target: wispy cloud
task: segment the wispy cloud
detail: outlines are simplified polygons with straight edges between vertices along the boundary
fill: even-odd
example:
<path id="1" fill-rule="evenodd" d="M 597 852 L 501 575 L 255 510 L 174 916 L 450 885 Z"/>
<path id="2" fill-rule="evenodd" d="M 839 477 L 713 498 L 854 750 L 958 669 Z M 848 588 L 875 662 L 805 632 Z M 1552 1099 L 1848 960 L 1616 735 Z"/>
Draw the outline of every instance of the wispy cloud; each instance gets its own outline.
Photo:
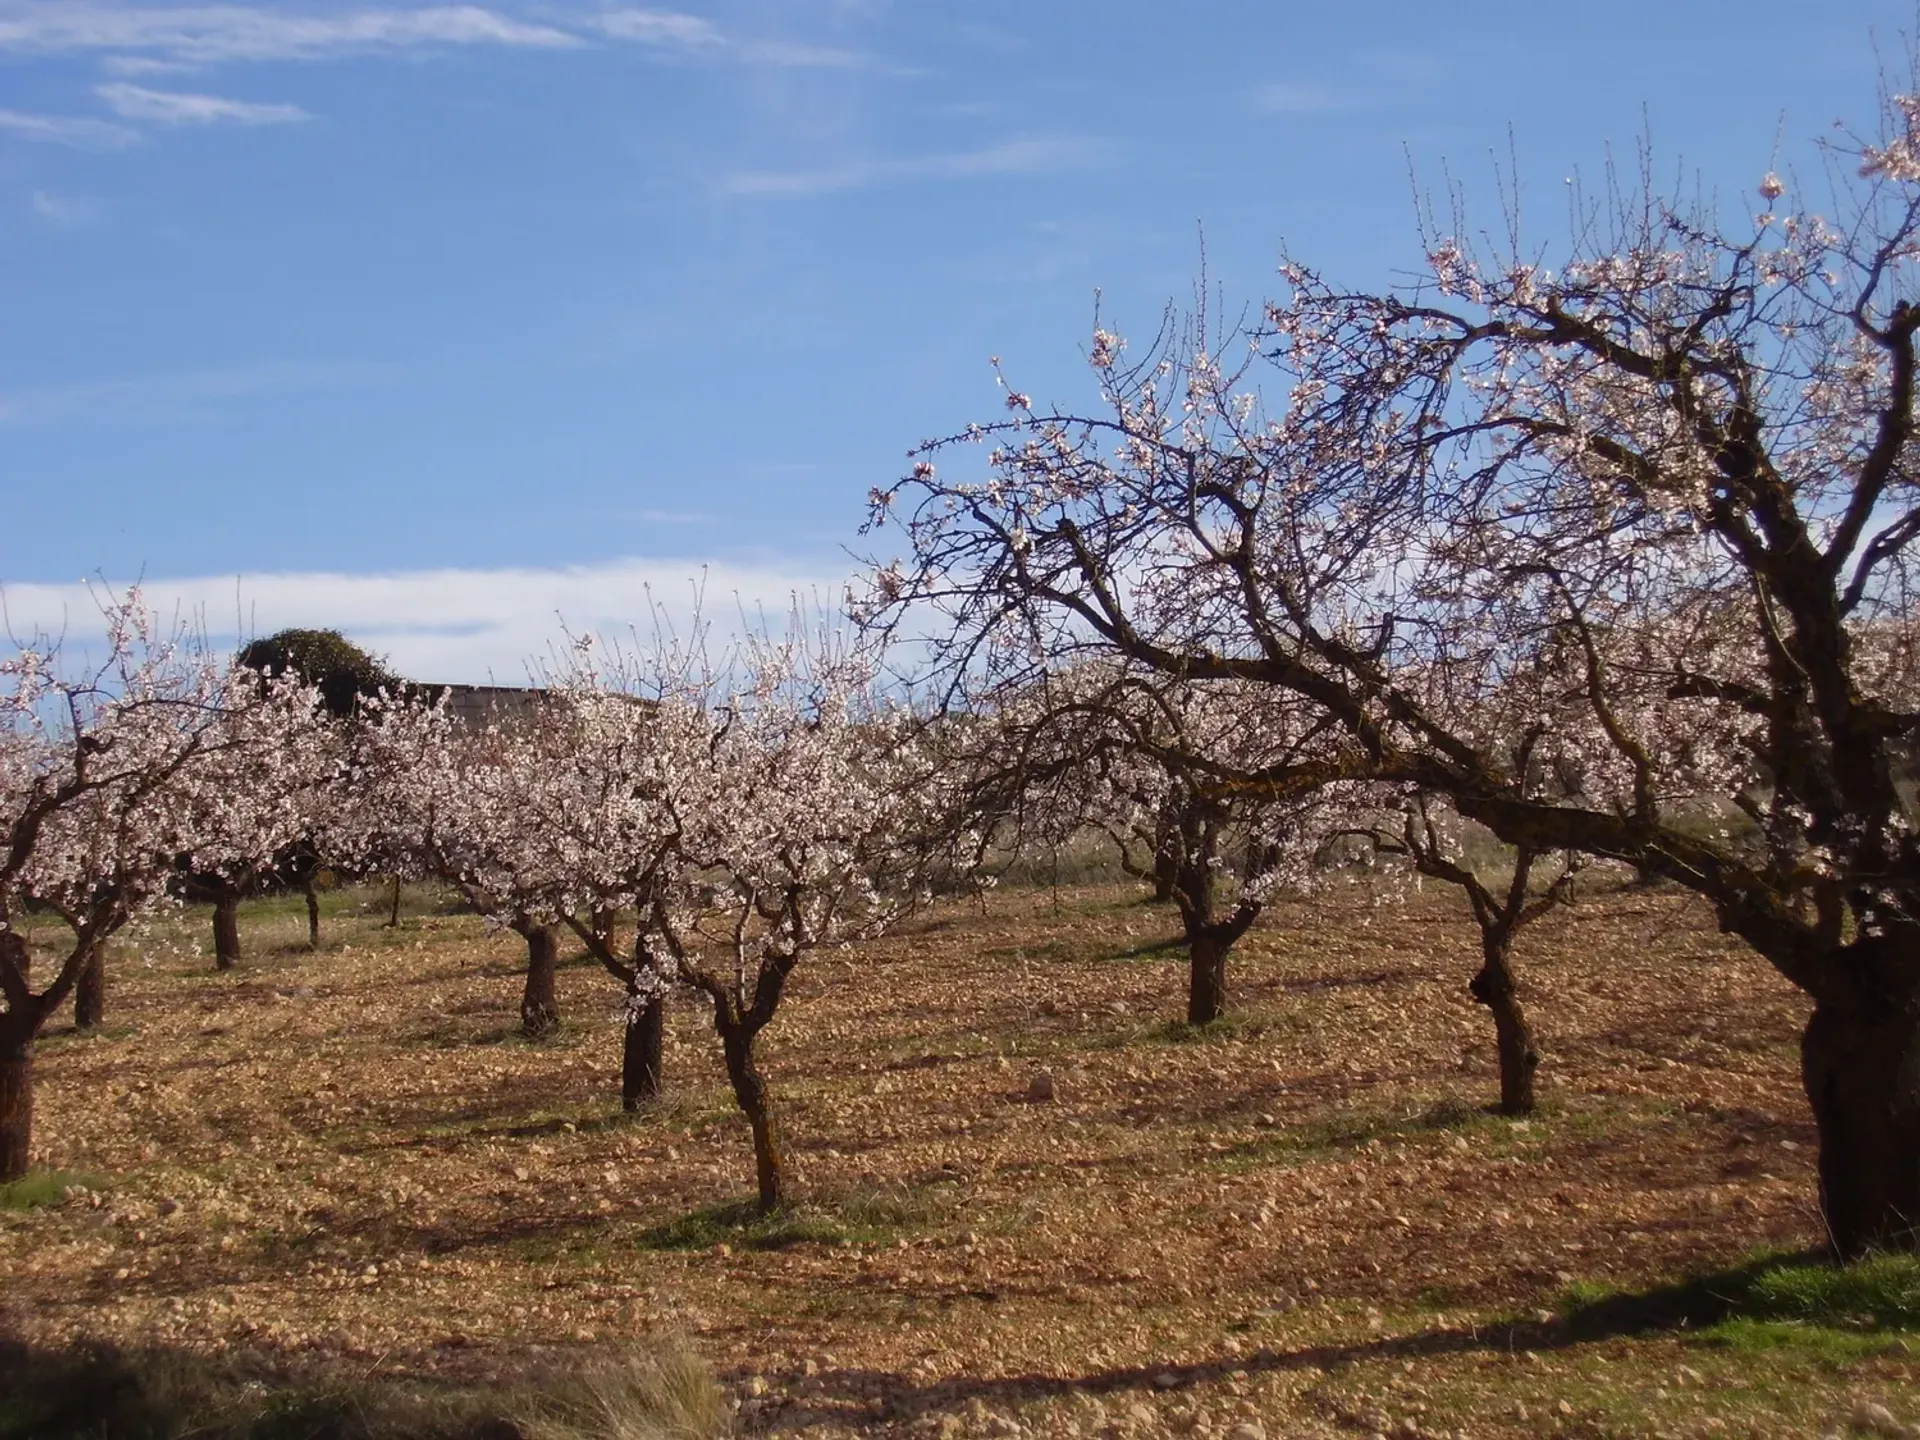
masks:
<path id="1" fill-rule="evenodd" d="M 249 102 L 202 94 L 157 91 L 125 82 L 117 82 L 96 87 L 96 92 L 116 114 L 129 119 L 169 125 L 230 123 L 245 125 L 268 125 L 303 121 L 312 118 L 308 112 L 293 104 Z"/>
<path id="2" fill-rule="evenodd" d="M 492 46 L 547 50 L 577 48 L 595 37 L 692 54 L 706 53 L 747 64 L 787 68 L 873 69 L 880 62 L 863 52 L 787 39 L 731 37 L 703 16 L 672 9 L 624 6 L 586 15 L 544 10 L 536 21 L 478 5 L 452 4 L 340 10 L 317 4 L 308 11 L 235 4 L 148 5 L 119 0 L 0 0 L 0 52 L 43 54 L 97 53 L 108 72 L 130 78 L 234 61 L 318 60 L 444 46 Z"/>
<path id="3" fill-rule="evenodd" d="M 137 141 L 139 134 L 127 127 L 93 118 L 43 115 L 0 109 L 0 131 L 24 139 L 85 149 L 106 149 L 123 147 Z"/>
<path id="4" fill-rule="evenodd" d="M 701 17 L 673 11 L 628 8 L 609 11 L 593 18 L 594 26 L 609 37 L 638 43 L 703 48 L 723 46 L 726 42 L 720 31 L 709 21 Z"/>
<path id="5" fill-rule="evenodd" d="M 795 600 L 837 606 L 850 576 L 839 567 L 689 558 L 619 560 L 567 568 L 442 569 L 380 574 L 270 573 L 149 580 L 141 586 L 147 602 L 161 616 L 195 622 L 222 639 L 263 634 L 289 626 L 337 628 L 372 651 L 386 654 L 398 673 L 424 681 L 520 683 L 571 634 L 596 633 L 624 641 L 634 631 L 644 644 L 658 621 L 684 636 L 701 617 L 723 634 L 738 633 L 743 612 L 751 625 L 763 612 L 777 626 Z M 86 584 L 9 583 L 0 587 L 0 600 L 13 633 L 68 634 L 71 648 L 94 643 L 100 609 Z"/>
<path id="6" fill-rule="evenodd" d="M 785 39 L 761 38 L 733 39 L 705 18 L 679 12 L 651 9 L 619 9 L 596 16 L 591 25 L 610 38 L 715 55 L 750 65 L 778 68 L 856 70 L 878 68 L 880 62 L 867 52 Z"/>
<path id="7" fill-rule="evenodd" d="M 725 178 L 719 188 L 723 194 L 738 196 L 804 196 L 857 190 L 890 183 L 1013 175 L 1033 175 L 1081 168 L 1100 162 L 1108 148 L 1101 142 L 1083 138 L 1022 138 L 974 151 L 914 157 L 857 161 L 834 167 L 807 170 L 742 172 Z"/>
<path id="8" fill-rule="evenodd" d="M 394 374 L 392 366 L 376 362 L 300 362 L 268 361 L 241 367 L 158 374 L 72 384 L 29 387 L 0 394 L 0 426 L 51 425 L 65 423 L 168 423 L 204 417 L 218 403 L 265 393 L 292 390 L 322 390 L 378 383 Z"/>
<path id="9" fill-rule="evenodd" d="M 552 26 L 522 21 L 479 6 L 453 5 L 307 13 L 232 4 L 149 6 L 98 0 L 0 0 L 0 50 L 54 53 L 97 51 L 156 53 L 178 60 L 202 62 L 295 59 L 430 45 L 487 45 L 562 49 L 581 43 L 576 36 Z"/>
<path id="10" fill-rule="evenodd" d="M 109 74 L 133 78 L 156 75 L 191 73 L 203 67 L 193 62 L 173 60 L 141 55 L 109 55 L 100 60 L 101 68 Z"/>
<path id="11" fill-rule="evenodd" d="M 878 63 L 875 57 L 864 52 L 835 47 L 780 40 L 752 41 L 739 47 L 739 57 L 748 63 L 776 68 L 861 70 L 875 68 Z"/>

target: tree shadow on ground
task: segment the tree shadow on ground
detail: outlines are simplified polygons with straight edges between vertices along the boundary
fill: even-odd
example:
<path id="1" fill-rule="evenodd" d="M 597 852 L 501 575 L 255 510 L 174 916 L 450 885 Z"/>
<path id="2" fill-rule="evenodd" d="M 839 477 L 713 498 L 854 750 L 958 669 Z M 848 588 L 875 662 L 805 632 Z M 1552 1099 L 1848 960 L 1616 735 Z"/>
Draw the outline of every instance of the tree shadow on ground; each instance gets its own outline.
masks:
<path id="1" fill-rule="evenodd" d="M 1370 1361 L 1403 1361 L 1485 1350 L 1512 1351 L 1543 1348 L 1554 1335 L 1552 1328 L 1527 1322 L 1477 1328 L 1438 1328 L 1414 1334 L 1343 1343 L 1314 1344 L 1287 1350 L 1265 1349 L 1210 1361 L 1114 1367 L 1066 1377 L 1032 1374 L 987 1378 L 957 1378 L 918 1385 L 889 1373 L 863 1370 L 829 1370 L 810 1382 L 810 1392 L 781 1408 L 780 1429 L 799 1430 L 813 1424 L 844 1423 L 850 1414 L 866 1410 L 876 1393 L 881 1394 L 887 1418 L 910 1425 L 923 1416 L 962 1409 L 976 1399 L 989 1407 L 1012 1406 L 1079 1395 L 1110 1398 L 1131 1393 L 1169 1393 L 1224 1379 L 1236 1372 L 1253 1374 L 1335 1370 Z"/>
<path id="2" fill-rule="evenodd" d="M 1698 1332 L 1730 1320 L 1786 1320 L 1802 1325 L 1893 1331 L 1920 1329 L 1920 1256 L 1881 1256 L 1847 1267 L 1829 1264 L 1822 1251 L 1766 1254 L 1726 1268 L 1630 1292 L 1571 1294 L 1565 1319 L 1515 1319 L 1480 1325 L 1445 1325 L 1411 1334 L 1253 1351 L 1206 1361 L 1113 1367 L 1066 1377 L 1030 1374 L 985 1378 L 959 1377 L 920 1385 L 889 1373 L 859 1370 L 829 1371 L 810 1381 L 780 1411 L 781 1429 L 844 1421 L 880 1397 L 888 1418 L 909 1423 L 927 1415 L 961 1409 L 973 1402 L 1002 1407 L 1083 1395 L 1109 1399 L 1121 1395 L 1177 1392 L 1233 1375 L 1337 1370 L 1369 1362 L 1400 1362 L 1477 1352 L 1516 1353 L 1576 1349 L 1622 1338 Z"/>

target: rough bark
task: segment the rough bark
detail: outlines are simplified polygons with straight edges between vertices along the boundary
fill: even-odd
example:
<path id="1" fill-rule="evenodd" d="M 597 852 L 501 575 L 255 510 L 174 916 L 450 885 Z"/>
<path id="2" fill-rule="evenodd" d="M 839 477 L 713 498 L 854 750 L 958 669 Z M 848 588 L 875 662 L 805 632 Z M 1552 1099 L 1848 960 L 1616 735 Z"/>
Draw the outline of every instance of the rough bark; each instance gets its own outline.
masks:
<path id="1" fill-rule="evenodd" d="M 1852 945 L 1846 969 L 1860 982 L 1819 997 L 1802 1039 L 1803 1080 L 1818 1131 L 1820 1197 L 1831 1246 L 1839 1258 L 1852 1259 L 1876 1250 L 1920 1251 L 1920 988 L 1908 974 L 1891 976 L 1884 941 L 1864 940 Z"/>
<path id="2" fill-rule="evenodd" d="M 755 1151 L 758 1207 L 763 1214 L 779 1209 L 786 1199 L 786 1171 L 782 1137 L 772 1109 L 771 1097 L 753 1057 L 753 1043 L 758 1031 L 746 1025 L 730 1026 L 722 1038 L 727 1070 L 736 1101 L 751 1127 Z"/>
<path id="3" fill-rule="evenodd" d="M 398 928 L 400 921 L 400 913 L 402 893 L 402 882 L 400 876 L 396 875 L 392 878 L 390 902 L 390 912 L 385 928 Z"/>
<path id="4" fill-rule="evenodd" d="M 74 1014 L 76 1028 L 83 1030 L 96 1029 L 104 1023 L 106 998 L 106 947 L 98 944 L 89 955 L 75 985 L 75 1005 Z"/>
<path id="5" fill-rule="evenodd" d="M 624 1039 L 622 1077 L 622 1109 L 630 1112 L 661 1096 L 663 1085 L 664 1002 L 656 997 L 635 1015 L 630 1011 Z"/>
<path id="6" fill-rule="evenodd" d="M 310 875 L 303 882 L 308 928 L 308 944 L 310 950 L 319 950 L 321 941 L 321 920 L 319 899 L 314 880 Z"/>
<path id="7" fill-rule="evenodd" d="M 1153 863 L 1153 902 L 1162 904 L 1171 903 L 1174 899 L 1179 867 L 1179 855 L 1163 840 L 1155 853 Z"/>
<path id="8" fill-rule="evenodd" d="M 216 897 L 213 916 L 213 925 L 216 968 L 222 971 L 232 969 L 242 956 L 238 922 L 239 895 L 227 890 Z"/>
<path id="9" fill-rule="evenodd" d="M 1225 1014 L 1227 959 L 1230 944 L 1209 928 L 1192 937 L 1189 946 L 1189 973 L 1187 1023 L 1197 1026 L 1212 1023 Z"/>
<path id="10" fill-rule="evenodd" d="M 527 1038 L 538 1039 L 552 1033 L 559 1023 L 556 982 L 558 948 L 556 935 L 552 927 L 528 924 L 516 927 L 527 944 L 528 960 L 520 1009 L 523 1033 Z"/>
<path id="11" fill-rule="evenodd" d="M 1517 996 L 1517 985 L 1510 965 L 1508 943 L 1499 937 L 1485 936 L 1483 940 L 1483 966 L 1468 986 L 1472 996 L 1491 1011 L 1495 1024 L 1501 1087 L 1500 1112 L 1507 1115 L 1528 1115 L 1536 1111 L 1535 1077 L 1540 1058 L 1528 1021 Z"/>
<path id="12" fill-rule="evenodd" d="M 0 1183 L 18 1180 L 27 1173 L 33 1114 L 31 1038 L 0 1033 Z"/>

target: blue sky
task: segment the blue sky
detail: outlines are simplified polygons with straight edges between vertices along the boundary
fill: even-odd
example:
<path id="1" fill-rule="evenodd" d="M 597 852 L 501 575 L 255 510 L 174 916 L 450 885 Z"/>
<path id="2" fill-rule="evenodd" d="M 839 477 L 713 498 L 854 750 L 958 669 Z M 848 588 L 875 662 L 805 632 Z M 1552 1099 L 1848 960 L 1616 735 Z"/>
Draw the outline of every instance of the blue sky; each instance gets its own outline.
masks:
<path id="1" fill-rule="evenodd" d="M 894 479 L 910 444 L 995 411 L 992 354 L 1035 399 L 1087 400 L 1084 352 L 1097 287 L 1111 328 L 1150 331 L 1165 303 L 1190 296 L 1204 230 L 1208 273 L 1231 303 L 1265 294 L 1280 246 L 1354 284 L 1378 285 L 1417 264 L 1411 180 L 1438 187 L 1448 166 L 1484 224 L 1499 220 L 1489 155 L 1514 145 L 1537 232 L 1552 233 L 1567 173 L 1593 174 L 1648 130 L 1662 159 L 1739 195 L 1841 118 L 1870 125 L 1882 57 L 1903 65 L 1912 4 L 1409 4 L 732 0 L 720 3 L 152 4 L 88 0 L 0 0 L 0 577 L 15 628 L 80 608 L 79 577 L 146 578 L 156 601 L 207 609 L 220 629 L 337 624 L 423 679 L 515 679 L 558 626 L 616 626 L 708 569 L 708 596 L 768 603 L 845 573 L 868 487 Z"/>

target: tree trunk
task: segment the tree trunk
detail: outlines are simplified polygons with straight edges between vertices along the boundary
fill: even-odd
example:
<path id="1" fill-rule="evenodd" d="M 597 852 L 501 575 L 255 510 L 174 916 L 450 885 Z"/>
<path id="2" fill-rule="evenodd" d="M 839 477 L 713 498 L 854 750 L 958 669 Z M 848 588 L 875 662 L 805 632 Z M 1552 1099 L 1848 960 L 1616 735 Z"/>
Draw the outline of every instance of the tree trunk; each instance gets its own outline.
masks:
<path id="1" fill-rule="evenodd" d="M 597 907 L 590 912 L 589 927 L 593 935 L 610 951 L 616 948 L 614 943 L 617 920 L 617 911 L 607 907 Z"/>
<path id="2" fill-rule="evenodd" d="M 1187 1015 L 1187 1023 L 1196 1026 L 1212 1023 L 1224 1014 L 1226 1006 L 1226 972 L 1229 943 L 1204 930 L 1193 936 L 1189 943 L 1190 963 Z"/>
<path id="3" fill-rule="evenodd" d="M 1517 1116 L 1531 1114 L 1536 1110 L 1535 1075 L 1540 1059 L 1529 1025 L 1517 997 L 1517 987 L 1509 961 L 1509 942 L 1499 938 L 1483 938 L 1483 966 L 1468 986 L 1471 994 L 1491 1011 L 1495 1023 L 1501 1085 L 1500 1113 Z"/>
<path id="4" fill-rule="evenodd" d="M 644 1103 L 660 1098 L 663 1086 L 664 1002 L 657 996 L 636 1014 L 630 1010 L 624 1038 L 622 1078 L 622 1104 L 625 1111 L 635 1111 Z"/>
<path id="5" fill-rule="evenodd" d="M 1179 870 L 1179 855 L 1172 842 L 1163 839 L 1155 851 L 1153 865 L 1153 903 L 1172 903 Z"/>
<path id="6" fill-rule="evenodd" d="M 557 941 L 553 927 L 530 925 L 520 931 L 528 948 L 528 962 L 521 1006 L 523 1035 L 532 1040 L 551 1034 L 560 1021 L 556 995 Z"/>
<path id="7" fill-rule="evenodd" d="M 728 1029 L 722 1036 L 726 1064 L 734 1095 L 751 1128 L 755 1152 L 759 1211 L 764 1214 L 777 1210 L 786 1200 L 786 1178 L 783 1146 L 767 1086 L 753 1059 L 754 1031 L 742 1026 Z"/>
<path id="8" fill-rule="evenodd" d="M 308 927 L 308 939 L 309 949 L 317 951 L 320 947 L 321 939 L 321 920 L 319 900 L 313 877 L 309 875 L 303 883 Z"/>
<path id="9" fill-rule="evenodd" d="M 395 874 L 392 881 L 389 918 L 386 924 L 386 928 L 398 928 L 400 921 L 401 896 L 402 882 L 400 876 Z"/>
<path id="10" fill-rule="evenodd" d="M 241 946 L 238 925 L 238 895 L 224 891 L 216 898 L 213 919 L 216 968 L 223 971 L 232 969 L 241 957 Z"/>
<path id="11" fill-rule="evenodd" d="M 1819 997 L 1802 1039 L 1803 1079 L 1818 1131 L 1820 1195 L 1831 1246 L 1840 1258 L 1853 1259 L 1875 1250 L 1920 1251 L 1920 987 L 1907 978 L 1904 984 L 1863 984 L 1847 999 Z M 1881 957 L 1868 954 L 1857 970 L 1878 970 Z M 1852 950 L 1884 946 L 1887 941 L 1859 941 Z"/>
<path id="12" fill-rule="evenodd" d="M 31 1058 L 31 1038 L 0 1037 L 0 1183 L 18 1180 L 27 1173 L 33 1114 Z"/>
<path id="13" fill-rule="evenodd" d="M 75 1024 L 77 1029 L 88 1030 L 97 1028 L 104 1023 L 106 994 L 106 946 L 100 943 L 92 950 L 75 984 Z"/>

